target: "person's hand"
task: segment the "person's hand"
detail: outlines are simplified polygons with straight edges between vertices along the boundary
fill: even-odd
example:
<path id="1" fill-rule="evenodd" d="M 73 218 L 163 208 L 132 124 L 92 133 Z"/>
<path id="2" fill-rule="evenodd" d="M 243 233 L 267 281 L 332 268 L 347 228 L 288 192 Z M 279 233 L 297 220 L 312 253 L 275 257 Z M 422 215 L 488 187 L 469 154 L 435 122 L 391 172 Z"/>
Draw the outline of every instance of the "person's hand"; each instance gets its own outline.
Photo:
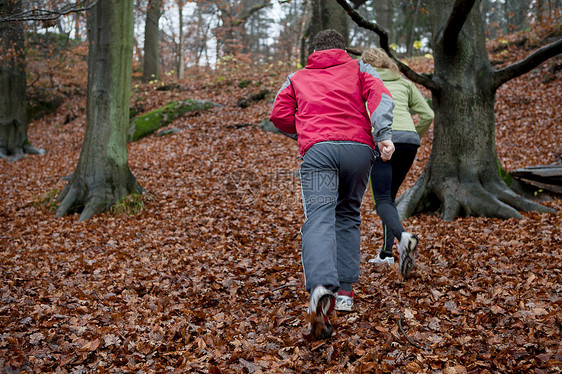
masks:
<path id="1" fill-rule="evenodd" d="M 378 147 L 381 154 L 381 159 L 386 162 L 387 161 L 391 158 L 393 153 L 394 153 L 395 148 L 393 142 L 390 140 L 382 140 L 384 141 L 380 141 Z"/>

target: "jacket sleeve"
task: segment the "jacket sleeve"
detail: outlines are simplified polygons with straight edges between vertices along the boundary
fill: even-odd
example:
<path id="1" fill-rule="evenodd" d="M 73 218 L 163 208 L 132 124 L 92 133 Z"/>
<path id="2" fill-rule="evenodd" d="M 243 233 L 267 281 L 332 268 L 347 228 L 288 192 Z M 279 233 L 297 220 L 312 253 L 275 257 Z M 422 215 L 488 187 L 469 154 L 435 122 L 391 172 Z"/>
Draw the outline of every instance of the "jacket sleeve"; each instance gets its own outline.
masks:
<path id="1" fill-rule="evenodd" d="M 395 105 L 389 90 L 385 87 L 383 82 L 376 70 L 370 65 L 359 59 L 360 74 L 362 82 L 362 97 L 366 100 L 367 108 L 369 112 L 373 129 L 375 141 L 379 142 L 383 140 L 390 140 L 392 136 L 392 131 L 391 127 L 393 120 L 393 110 Z"/>
<path id="2" fill-rule="evenodd" d="M 286 134 L 296 134 L 295 114 L 297 110 L 297 105 L 294 90 L 290 80 L 292 74 L 283 85 L 277 94 L 274 103 L 270 116 L 270 119 L 277 129 Z"/>
<path id="3" fill-rule="evenodd" d="M 426 133 L 434 119 L 434 113 L 421 93 L 413 83 L 409 81 L 410 85 L 409 106 L 412 112 L 419 114 L 420 118 L 416 126 L 416 131 L 421 139 L 425 133 Z"/>

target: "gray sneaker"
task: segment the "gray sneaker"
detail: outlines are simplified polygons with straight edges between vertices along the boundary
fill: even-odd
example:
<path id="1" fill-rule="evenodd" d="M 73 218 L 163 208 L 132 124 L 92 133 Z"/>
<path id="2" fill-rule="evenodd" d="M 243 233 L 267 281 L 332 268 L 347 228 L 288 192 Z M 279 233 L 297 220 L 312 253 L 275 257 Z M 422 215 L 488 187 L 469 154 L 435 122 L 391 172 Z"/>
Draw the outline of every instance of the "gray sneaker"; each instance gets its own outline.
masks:
<path id="1" fill-rule="evenodd" d="M 399 261 L 400 272 L 404 280 L 411 272 L 415 266 L 415 252 L 418 243 L 418 239 L 416 235 L 409 233 L 406 232 L 402 233 L 401 238 L 399 245 L 399 252 L 400 256 Z"/>

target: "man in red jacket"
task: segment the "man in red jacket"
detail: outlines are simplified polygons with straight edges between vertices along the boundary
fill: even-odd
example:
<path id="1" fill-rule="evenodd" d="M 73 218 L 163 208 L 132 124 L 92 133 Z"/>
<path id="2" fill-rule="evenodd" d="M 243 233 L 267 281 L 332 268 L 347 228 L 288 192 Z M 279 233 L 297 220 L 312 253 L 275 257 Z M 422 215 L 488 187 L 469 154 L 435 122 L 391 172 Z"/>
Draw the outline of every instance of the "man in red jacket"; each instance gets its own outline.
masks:
<path id="1" fill-rule="evenodd" d="M 314 53 L 310 55 L 305 68 L 290 75 L 276 96 L 270 119 L 279 130 L 288 134 L 297 134 L 300 154 L 302 158 L 300 173 L 305 222 L 302 228 L 302 260 L 305 277 L 305 288 L 310 293 L 309 310 L 311 317 L 311 337 L 315 339 L 326 339 L 331 336 L 332 328 L 328 318 L 336 303 L 336 296 L 341 294 L 352 298 L 352 283 L 358 282 L 360 263 L 360 209 L 377 143 L 383 160 L 389 160 L 394 150 L 391 138 L 392 113 L 394 105 L 390 92 L 386 89 L 375 69 L 359 60 L 352 59 L 345 51 L 345 38 L 334 30 L 324 30 L 315 36 L 313 42 Z"/>

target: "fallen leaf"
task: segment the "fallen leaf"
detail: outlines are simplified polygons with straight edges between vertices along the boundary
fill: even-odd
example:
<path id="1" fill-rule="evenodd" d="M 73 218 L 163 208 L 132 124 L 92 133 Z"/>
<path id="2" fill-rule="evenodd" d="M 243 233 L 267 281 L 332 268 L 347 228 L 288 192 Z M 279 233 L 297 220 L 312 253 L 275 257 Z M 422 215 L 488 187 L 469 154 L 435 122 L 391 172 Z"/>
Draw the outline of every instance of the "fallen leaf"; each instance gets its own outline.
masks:
<path id="1" fill-rule="evenodd" d="M 415 319 L 414 314 L 410 309 L 406 308 L 405 307 L 404 314 L 405 318 L 409 320 Z"/>
<path id="2" fill-rule="evenodd" d="M 30 340 L 30 344 L 35 345 L 41 341 L 44 340 L 45 336 L 42 333 L 39 332 L 31 334 L 29 340 Z"/>
<path id="3" fill-rule="evenodd" d="M 98 348 L 100 344 L 100 340 L 99 339 L 95 339 L 88 342 L 80 348 L 80 351 L 94 351 Z"/>

